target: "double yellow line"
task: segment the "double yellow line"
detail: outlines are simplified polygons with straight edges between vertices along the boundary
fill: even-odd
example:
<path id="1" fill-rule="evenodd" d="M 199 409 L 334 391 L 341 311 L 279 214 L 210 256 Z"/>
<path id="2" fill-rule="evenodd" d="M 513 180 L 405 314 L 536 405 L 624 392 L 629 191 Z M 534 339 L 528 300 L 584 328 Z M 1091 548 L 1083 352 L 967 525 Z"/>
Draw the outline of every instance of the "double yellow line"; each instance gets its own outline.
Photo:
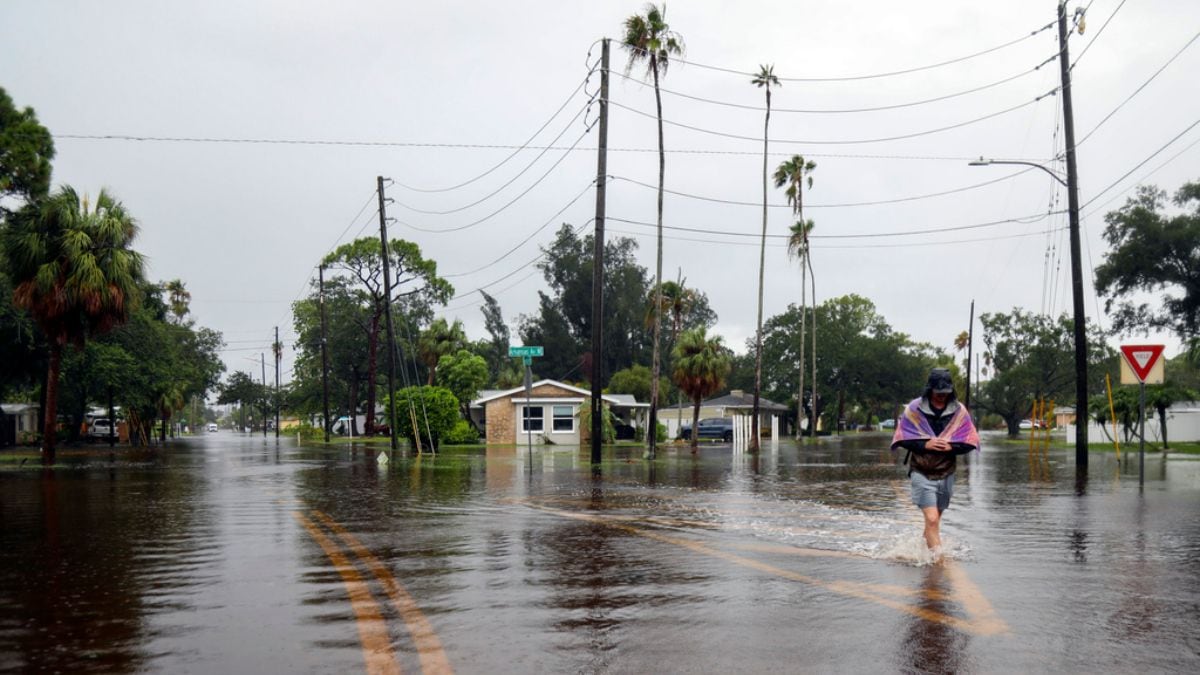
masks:
<path id="1" fill-rule="evenodd" d="M 300 511 L 293 511 L 292 515 L 322 549 L 339 574 L 348 593 L 354 613 L 368 673 L 384 675 L 399 674 L 401 670 L 393 649 L 382 607 L 375 597 L 367 580 L 360 574 L 358 564 L 368 570 L 382 588 L 388 601 L 405 624 L 416 649 L 422 673 L 426 675 L 452 675 L 453 671 L 439 638 L 412 597 L 386 566 L 356 538 L 326 514 L 312 509 L 310 518 Z M 327 534 L 322 525 L 334 536 Z"/>

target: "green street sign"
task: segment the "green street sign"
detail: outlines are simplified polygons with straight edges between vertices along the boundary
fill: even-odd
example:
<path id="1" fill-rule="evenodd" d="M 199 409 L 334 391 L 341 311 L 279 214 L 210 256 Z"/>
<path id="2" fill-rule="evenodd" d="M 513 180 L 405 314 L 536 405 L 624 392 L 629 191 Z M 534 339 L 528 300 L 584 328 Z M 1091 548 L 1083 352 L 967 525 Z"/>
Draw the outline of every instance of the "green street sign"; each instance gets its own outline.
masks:
<path id="1" fill-rule="evenodd" d="M 510 357 L 540 357 L 544 355 L 543 346 L 510 346 L 508 353 Z"/>

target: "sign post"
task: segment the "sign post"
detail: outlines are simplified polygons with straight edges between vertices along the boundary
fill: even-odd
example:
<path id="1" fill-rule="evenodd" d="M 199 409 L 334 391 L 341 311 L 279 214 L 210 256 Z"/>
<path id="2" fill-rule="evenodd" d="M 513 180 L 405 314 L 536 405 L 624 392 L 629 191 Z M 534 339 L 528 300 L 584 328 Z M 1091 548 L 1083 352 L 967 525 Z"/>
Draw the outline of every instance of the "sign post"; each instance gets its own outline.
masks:
<path id="1" fill-rule="evenodd" d="M 1139 486 L 1144 485 L 1145 408 L 1145 387 L 1146 383 L 1161 384 L 1164 380 L 1164 368 L 1161 356 L 1165 345 L 1122 345 L 1120 348 L 1124 358 L 1121 363 L 1121 384 L 1139 383 L 1140 390 L 1139 424 L 1140 428 L 1139 463 Z"/>
<path id="2" fill-rule="evenodd" d="M 509 346 L 509 357 L 521 357 L 524 365 L 524 384 L 526 395 L 526 404 L 523 416 L 523 422 L 526 428 L 527 434 L 528 466 L 530 472 L 532 472 L 532 433 L 530 411 L 532 382 L 531 365 L 533 357 L 540 357 L 544 355 L 543 346 Z"/>

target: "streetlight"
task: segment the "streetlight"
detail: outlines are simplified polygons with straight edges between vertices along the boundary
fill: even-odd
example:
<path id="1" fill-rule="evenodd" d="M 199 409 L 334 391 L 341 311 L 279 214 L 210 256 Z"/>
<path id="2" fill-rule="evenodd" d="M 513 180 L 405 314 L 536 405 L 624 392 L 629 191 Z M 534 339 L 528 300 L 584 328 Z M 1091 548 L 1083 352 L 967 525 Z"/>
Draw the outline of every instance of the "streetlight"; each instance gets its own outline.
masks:
<path id="1" fill-rule="evenodd" d="M 981 159 L 969 162 L 969 166 L 985 166 L 997 164 L 1025 165 L 1043 170 L 1068 190 L 1069 226 L 1073 299 L 1076 387 L 1076 467 L 1086 467 L 1088 462 L 1087 431 L 1087 399 L 1088 395 L 1086 321 L 1084 309 L 1083 288 L 1081 269 L 1079 210 L 1077 190 L 1073 184 L 1073 164 L 1069 163 L 1067 180 L 1042 164 L 1019 160 L 1007 160 Z"/>

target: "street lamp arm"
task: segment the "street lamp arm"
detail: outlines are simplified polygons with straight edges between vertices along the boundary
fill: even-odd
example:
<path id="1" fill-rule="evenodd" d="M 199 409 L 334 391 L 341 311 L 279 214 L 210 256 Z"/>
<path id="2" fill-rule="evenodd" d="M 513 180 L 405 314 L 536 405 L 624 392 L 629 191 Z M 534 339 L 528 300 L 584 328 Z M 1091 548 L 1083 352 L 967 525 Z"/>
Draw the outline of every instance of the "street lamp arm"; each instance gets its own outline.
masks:
<path id="1" fill-rule="evenodd" d="M 1064 187 L 1068 187 L 1067 181 L 1062 177 L 1050 169 L 1040 164 L 1034 162 L 1019 160 L 1007 160 L 987 159 L 981 158 L 978 160 L 970 161 L 968 166 L 985 166 L 997 164 L 1023 165 L 1037 168 L 1046 172 Z"/>

